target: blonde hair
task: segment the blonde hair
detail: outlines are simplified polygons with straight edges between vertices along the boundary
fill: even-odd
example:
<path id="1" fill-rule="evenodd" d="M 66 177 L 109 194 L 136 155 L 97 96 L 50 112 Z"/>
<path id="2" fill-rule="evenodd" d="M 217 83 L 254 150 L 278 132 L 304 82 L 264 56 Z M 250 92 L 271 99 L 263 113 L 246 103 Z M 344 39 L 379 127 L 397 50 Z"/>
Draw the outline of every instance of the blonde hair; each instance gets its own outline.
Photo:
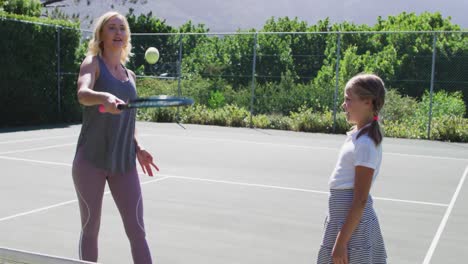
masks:
<path id="1" fill-rule="evenodd" d="M 380 111 L 384 105 L 385 101 L 385 95 L 386 91 L 384 83 L 381 78 L 374 74 L 358 74 L 349 80 L 347 84 L 345 89 L 350 89 L 352 93 L 362 100 L 366 99 L 370 99 L 372 101 L 373 109 L 373 116 L 375 117 L 370 126 L 367 127 L 361 130 L 357 136 L 358 139 L 362 134 L 367 134 L 373 140 L 376 145 L 378 145 L 382 142 L 383 136 L 378 120 L 378 116 Z"/>
<path id="2" fill-rule="evenodd" d="M 123 64 L 127 63 L 132 55 L 134 54 L 130 52 L 132 47 L 131 42 L 131 37 L 130 28 L 127 20 L 124 16 L 117 12 L 112 12 L 112 11 L 104 14 L 99 18 L 96 24 L 94 29 L 93 36 L 88 45 L 88 49 L 87 54 L 89 56 L 94 56 L 98 55 L 102 56 L 103 49 L 101 37 L 102 30 L 105 24 L 112 18 L 117 16 L 124 21 L 125 31 L 128 37 L 123 49 L 122 50 L 120 61 Z"/>

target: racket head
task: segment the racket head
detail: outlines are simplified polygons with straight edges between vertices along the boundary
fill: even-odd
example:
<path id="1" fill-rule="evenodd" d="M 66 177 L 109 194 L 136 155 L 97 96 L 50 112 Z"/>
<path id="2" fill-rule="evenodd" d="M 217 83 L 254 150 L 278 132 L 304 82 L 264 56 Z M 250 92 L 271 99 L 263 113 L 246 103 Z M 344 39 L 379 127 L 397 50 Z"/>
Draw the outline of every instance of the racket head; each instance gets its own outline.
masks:
<path id="1" fill-rule="evenodd" d="M 159 95 L 160 96 L 155 96 L 139 98 L 130 101 L 126 104 L 120 105 L 117 107 L 121 110 L 128 108 L 138 108 L 167 107 L 188 106 L 193 105 L 194 101 L 192 98 L 175 96 Z"/>

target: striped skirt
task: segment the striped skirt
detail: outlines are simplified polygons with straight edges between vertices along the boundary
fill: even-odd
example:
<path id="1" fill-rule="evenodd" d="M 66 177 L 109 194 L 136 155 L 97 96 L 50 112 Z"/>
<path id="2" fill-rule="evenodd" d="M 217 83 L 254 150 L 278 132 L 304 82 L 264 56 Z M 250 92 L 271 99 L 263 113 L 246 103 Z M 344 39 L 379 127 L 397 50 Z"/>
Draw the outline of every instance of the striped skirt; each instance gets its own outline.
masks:
<path id="1" fill-rule="evenodd" d="M 387 256 L 377 216 L 374 210 L 372 197 L 369 195 L 368 200 L 366 205 L 360 222 L 353 233 L 348 245 L 348 256 L 349 264 L 385 264 Z M 333 264 L 332 256 L 332 251 L 338 234 L 345 221 L 352 204 L 354 189 L 338 190 L 331 189 L 329 197 L 329 210 L 328 215 L 325 221 L 325 230 L 321 246 L 319 251 L 317 264 Z"/>

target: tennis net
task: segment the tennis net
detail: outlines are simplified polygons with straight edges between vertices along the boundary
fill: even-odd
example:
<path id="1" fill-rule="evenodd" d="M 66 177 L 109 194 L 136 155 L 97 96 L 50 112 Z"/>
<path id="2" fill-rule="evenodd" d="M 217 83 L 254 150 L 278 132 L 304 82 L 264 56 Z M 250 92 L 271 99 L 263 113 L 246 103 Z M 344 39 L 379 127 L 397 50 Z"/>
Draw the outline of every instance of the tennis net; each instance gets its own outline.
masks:
<path id="1" fill-rule="evenodd" d="M 90 263 L 92 262 L 83 261 L 55 256 L 48 255 L 20 250 L 0 247 L 0 264 L 77 264 Z"/>

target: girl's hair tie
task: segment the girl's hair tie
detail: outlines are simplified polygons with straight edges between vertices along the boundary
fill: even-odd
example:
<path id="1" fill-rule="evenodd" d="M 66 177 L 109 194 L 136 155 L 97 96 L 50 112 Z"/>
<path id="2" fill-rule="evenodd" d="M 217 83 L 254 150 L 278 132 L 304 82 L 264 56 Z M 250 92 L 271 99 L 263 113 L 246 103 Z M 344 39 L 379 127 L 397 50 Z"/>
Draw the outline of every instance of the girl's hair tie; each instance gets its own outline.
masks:
<path id="1" fill-rule="evenodd" d="M 379 118 L 376 114 L 373 118 L 374 121 L 378 121 L 379 119 Z"/>

